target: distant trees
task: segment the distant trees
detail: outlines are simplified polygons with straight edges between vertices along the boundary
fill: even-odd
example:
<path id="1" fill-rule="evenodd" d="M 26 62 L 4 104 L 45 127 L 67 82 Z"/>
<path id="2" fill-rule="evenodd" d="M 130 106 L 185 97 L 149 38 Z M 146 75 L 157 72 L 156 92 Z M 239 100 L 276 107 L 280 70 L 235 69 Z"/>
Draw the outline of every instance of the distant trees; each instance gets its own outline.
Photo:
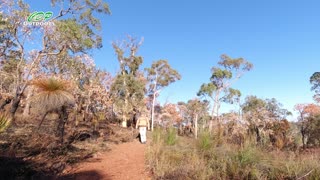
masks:
<path id="1" fill-rule="evenodd" d="M 275 98 L 269 99 L 264 100 L 255 96 L 249 96 L 247 97 L 246 97 L 245 101 L 242 105 L 242 112 L 243 110 L 245 120 L 247 121 L 249 126 L 248 129 L 250 134 L 254 134 L 256 136 L 256 140 L 258 143 L 262 143 L 262 137 L 261 133 L 264 133 L 266 130 L 271 129 L 276 130 L 277 128 L 275 127 L 282 127 L 280 121 L 284 122 L 285 120 L 286 122 L 286 117 L 292 113 L 287 110 L 282 108 L 282 104 L 278 102 Z M 278 137 L 279 137 L 278 131 L 273 133 L 278 134 L 277 138 Z"/>
<path id="2" fill-rule="evenodd" d="M 189 100 L 186 105 L 187 105 L 188 113 L 189 113 L 191 118 L 192 118 L 192 126 L 193 124 L 195 138 L 199 137 L 198 136 L 198 130 L 199 120 L 201 120 L 206 122 L 205 119 L 208 114 L 209 104 L 208 100 L 207 102 L 206 100 L 202 101 L 198 99 L 191 99 L 193 100 Z"/>
<path id="3" fill-rule="evenodd" d="M 299 114 L 298 119 L 300 130 L 303 146 L 305 148 L 309 146 L 320 146 L 320 106 L 317 104 L 310 103 L 308 104 L 296 104 L 294 108 Z M 309 81 L 312 86 L 311 89 L 315 93 L 313 97 L 316 102 L 319 103 L 320 101 L 320 72 L 316 72 L 311 75 Z"/>
<path id="4" fill-rule="evenodd" d="M 320 133 L 319 135 L 320 129 L 320 106 L 319 106 L 315 104 L 296 104 L 294 108 L 299 114 L 298 118 L 299 122 L 300 131 L 303 145 L 304 149 L 307 145 L 320 145 Z"/>
<path id="5" fill-rule="evenodd" d="M 231 87 L 232 83 L 239 79 L 243 74 L 243 73 L 252 69 L 253 65 L 245 59 L 241 58 L 237 58 L 233 59 L 227 55 L 221 55 L 220 60 L 218 63 L 219 67 L 212 67 L 211 71 L 212 73 L 210 80 L 210 82 L 206 84 L 202 84 L 198 93 L 196 95 L 204 97 L 209 97 L 212 102 L 213 100 L 213 105 L 211 115 L 212 117 L 210 121 L 209 128 L 211 132 L 214 120 L 216 120 L 219 125 L 219 111 L 221 102 L 233 103 L 239 101 L 241 94 L 239 90 L 233 89 Z"/>
<path id="6" fill-rule="evenodd" d="M 181 114 L 178 112 L 178 108 L 177 104 L 169 103 L 163 106 L 161 110 L 160 121 L 161 119 L 161 124 L 166 127 L 172 127 L 173 125 L 180 124 L 182 120 Z"/>
<path id="7" fill-rule="evenodd" d="M 148 84 L 147 90 L 148 96 L 152 98 L 151 117 L 151 129 L 153 132 L 154 122 L 154 110 L 157 96 L 160 94 L 161 90 L 169 85 L 174 82 L 181 79 L 181 75 L 176 70 L 171 67 L 167 60 L 158 60 L 153 63 L 150 68 L 146 68 Z"/>

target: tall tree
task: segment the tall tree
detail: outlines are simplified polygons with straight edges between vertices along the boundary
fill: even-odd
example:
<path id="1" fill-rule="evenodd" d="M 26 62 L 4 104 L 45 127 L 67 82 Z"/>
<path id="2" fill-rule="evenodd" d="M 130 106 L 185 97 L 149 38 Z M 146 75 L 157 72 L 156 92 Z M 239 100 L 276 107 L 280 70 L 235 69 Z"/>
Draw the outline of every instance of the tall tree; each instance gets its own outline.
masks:
<path id="1" fill-rule="evenodd" d="M 206 116 L 208 109 L 209 102 L 205 100 L 203 101 L 202 101 L 198 99 L 193 99 L 188 101 L 187 106 L 188 109 L 191 117 L 192 117 L 192 126 L 193 124 L 195 138 L 199 137 L 198 136 L 198 124 L 199 119 L 204 117 L 205 116 Z"/>
<path id="2" fill-rule="evenodd" d="M 249 127 L 249 132 L 253 134 L 255 134 L 257 143 L 258 142 L 259 144 L 261 141 L 260 129 L 266 126 L 266 122 L 267 123 L 269 119 L 268 116 L 268 112 L 266 108 L 266 102 L 262 99 L 259 98 L 255 96 L 247 96 L 244 103 L 242 106 L 242 110 L 245 114 L 245 118 L 248 123 Z"/>
<path id="3" fill-rule="evenodd" d="M 221 102 L 233 102 L 235 97 L 240 96 L 240 91 L 234 89 L 230 89 L 230 86 L 243 75 L 243 73 L 252 69 L 253 65 L 245 59 L 241 58 L 237 58 L 233 59 L 226 55 L 221 55 L 220 60 L 218 63 L 219 67 L 213 67 L 211 70 L 212 74 L 210 80 L 210 82 L 206 84 L 202 84 L 199 91 L 197 94 L 199 96 L 211 97 L 210 98 L 213 102 L 212 112 L 211 115 L 212 117 L 210 121 L 209 128 L 211 132 L 212 129 L 214 119 L 219 123 L 219 111 Z"/>
<path id="4" fill-rule="evenodd" d="M 311 90 L 315 92 L 315 95 L 313 97 L 316 102 L 320 103 L 320 72 L 315 72 L 310 78 L 310 82 L 312 85 Z"/>
<path id="5" fill-rule="evenodd" d="M 11 59 L 15 61 L 16 66 L 13 73 L 14 81 L 9 92 L 14 96 L 10 112 L 13 119 L 22 98 L 22 95 L 34 73 L 38 69 L 41 62 L 47 59 L 51 59 L 60 58 L 65 60 L 80 54 L 86 54 L 92 49 L 102 47 L 102 39 L 98 32 L 101 28 L 100 20 L 94 16 L 95 12 L 100 13 L 109 14 L 110 12 L 107 4 L 100 0 L 94 2 L 91 0 L 71 1 L 55 0 L 50 1 L 52 6 L 60 6 L 60 10 L 55 17 L 48 20 L 48 24 L 40 27 L 31 25 L 24 25 L 25 18 L 31 15 L 29 5 L 20 0 L 16 2 L 4 1 L 0 5 L 0 11 L 3 11 L 2 20 L 9 23 L 0 23 L 5 26 L 0 31 L 10 35 L 4 37 L 1 35 L 1 39 L 0 46 L 4 47 L 0 57 L 0 61 L 7 61 Z M 27 48 L 30 44 L 32 38 L 34 44 L 38 44 L 41 46 L 36 46 L 37 49 L 33 49 Z"/>
<path id="6" fill-rule="evenodd" d="M 154 109 L 156 101 L 156 99 L 162 90 L 169 85 L 174 82 L 181 79 L 181 75 L 175 69 L 171 68 L 167 60 L 158 60 L 153 63 L 150 68 L 146 68 L 148 84 L 148 95 L 152 97 L 151 121 L 151 131 L 153 131 L 154 123 Z"/>
<path id="7" fill-rule="evenodd" d="M 114 48 L 120 65 L 120 71 L 115 78 L 113 83 L 111 87 L 111 92 L 112 98 L 114 102 L 115 108 L 118 115 L 122 116 L 122 127 L 127 127 L 127 122 L 131 116 L 135 116 L 137 112 L 143 108 L 144 104 L 145 87 L 145 79 L 139 69 L 140 65 L 144 62 L 142 56 L 136 56 L 137 52 L 142 43 L 142 39 L 139 43 L 136 39 L 129 37 L 128 41 L 124 41 L 121 43 L 113 43 Z"/>

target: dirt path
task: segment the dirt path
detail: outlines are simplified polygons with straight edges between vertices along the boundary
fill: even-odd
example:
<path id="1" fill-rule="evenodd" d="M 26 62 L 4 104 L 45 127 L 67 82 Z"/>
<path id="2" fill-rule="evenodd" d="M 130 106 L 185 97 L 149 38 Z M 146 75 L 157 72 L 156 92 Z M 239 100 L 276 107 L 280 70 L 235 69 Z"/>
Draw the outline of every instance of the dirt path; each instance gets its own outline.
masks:
<path id="1" fill-rule="evenodd" d="M 126 179 L 135 180 L 147 180 L 151 179 L 146 170 L 145 161 L 145 153 L 146 145 L 139 142 L 136 139 L 135 141 L 118 145 L 114 145 L 111 147 L 111 151 L 100 154 L 96 157 L 82 163 L 78 166 L 72 169 L 72 176 L 67 179 L 71 179 L 82 180 L 128 180 Z"/>

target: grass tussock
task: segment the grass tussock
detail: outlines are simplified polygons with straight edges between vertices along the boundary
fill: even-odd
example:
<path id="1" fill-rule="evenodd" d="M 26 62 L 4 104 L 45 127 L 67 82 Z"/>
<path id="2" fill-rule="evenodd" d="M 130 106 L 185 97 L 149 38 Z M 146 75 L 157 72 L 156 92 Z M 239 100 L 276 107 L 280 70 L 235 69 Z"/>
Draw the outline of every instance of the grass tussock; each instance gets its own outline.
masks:
<path id="1" fill-rule="evenodd" d="M 0 113 L 0 133 L 2 132 L 9 127 L 11 123 L 11 119 L 10 116 L 4 113 Z"/>
<path id="2" fill-rule="evenodd" d="M 170 128 L 167 130 L 166 137 L 166 144 L 171 146 L 175 144 L 176 144 L 177 140 L 177 132 L 175 128 Z"/>
<path id="3" fill-rule="evenodd" d="M 213 134 L 206 132 L 201 133 L 198 139 L 194 139 L 183 137 L 176 137 L 176 144 L 167 143 L 167 137 L 173 132 L 157 129 L 152 133 L 153 141 L 149 148 L 147 157 L 149 166 L 154 175 L 155 179 L 234 179 L 320 179 L 320 156 L 319 151 L 315 153 L 303 153 L 288 151 L 268 151 L 258 146 L 254 143 L 250 141 L 246 142 L 241 146 L 230 144 Z"/>
<path id="4" fill-rule="evenodd" d="M 37 89 L 39 93 L 35 96 L 31 100 L 34 105 L 38 110 L 49 111 L 55 110 L 58 107 L 62 107 L 63 105 L 74 104 L 75 101 L 73 95 L 69 92 L 71 87 L 69 82 L 65 81 L 66 80 L 50 78 L 48 79 L 39 79 L 32 81 L 31 85 L 32 85 L 37 88 Z"/>

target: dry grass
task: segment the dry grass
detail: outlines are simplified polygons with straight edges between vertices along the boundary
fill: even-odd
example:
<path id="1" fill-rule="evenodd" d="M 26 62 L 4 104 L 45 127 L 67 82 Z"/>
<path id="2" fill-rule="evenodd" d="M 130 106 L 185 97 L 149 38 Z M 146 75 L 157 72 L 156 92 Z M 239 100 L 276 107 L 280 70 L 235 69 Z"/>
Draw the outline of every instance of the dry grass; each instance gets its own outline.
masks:
<path id="1" fill-rule="evenodd" d="M 319 151 L 314 153 L 303 153 L 288 151 L 269 151 L 256 146 L 255 144 L 249 141 L 245 142 L 243 146 L 239 146 L 227 143 L 216 137 L 207 133 L 200 135 L 198 140 L 184 137 L 178 137 L 177 143 L 173 145 L 169 145 L 165 143 L 165 139 L 166 135 L 165 131 L 155 130 L 153 134 L 153 142 L 149 148 L 147 156 L 149 166 L 154 175 L 155 179 L 297 179 L 301 178 L 306 179 L 319 179 L 320 175 L 320 156 Z"/>

